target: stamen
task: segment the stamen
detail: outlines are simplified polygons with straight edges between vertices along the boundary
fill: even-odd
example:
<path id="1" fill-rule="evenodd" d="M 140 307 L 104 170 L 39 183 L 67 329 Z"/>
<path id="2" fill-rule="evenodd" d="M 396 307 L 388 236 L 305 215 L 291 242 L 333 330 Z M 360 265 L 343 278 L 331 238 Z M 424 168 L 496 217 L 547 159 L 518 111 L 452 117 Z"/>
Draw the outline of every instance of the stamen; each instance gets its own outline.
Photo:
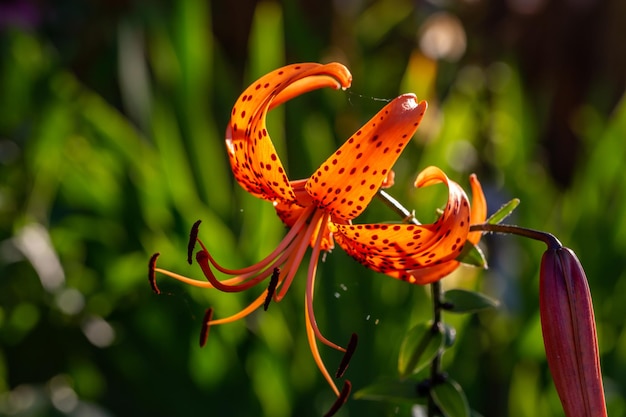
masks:
<path id="1" fill-rule="evenodd" d="M 326 345 L 334 349 L 344 352 L 347 350 L 340 346 L 339 346 L 325 338 L 321 333 L 317 325 L 314 312 L 313 305 L 315 281 L 316 272 L 320 251 L 320 246 L 322 238 L 322 229 L 326 223 L 327 224 L 329 215 L 325 214 L 318 226 L 319 228 L 316 241 L 311 254 L 307 276 L 307 280 L 305 298 L 305 310 L 310 327 L 317 339 Z"/>
<path id="2" fill-rule="evenodd" d="M 197 239 L 199 227 L 201 220 L 197 220 L 192 226 L 189 237 L 188 246 L 188 252 L 187 261 L 191 266 L 192 262 L 192 257 L 195 246 Z"/>
<path id="3" fill-rule="evenodd" d="M 349 396 L 351 389 L 351 384 L 349 380 L 346 380 L 340 394 L 329 410 L 323 417 L 330 417 L 334 415 L 343 405 L 346 401 Z"/>
<path id="4" fill-rule="evenodd" d="M 264 294 L 262 294 L 246 307 L 237 313 L 225 318 L 213 320 L 208 325 L 212 326 L 229 323 L 236 321 L 240 319 L 244 318 L 253 312 L 263 304 L 264 298 Z"/>
<path id="5" fill-rule="evenodd" d="M 225 268 L 218 264 L 211 256 L 209 252 L 200 239 L 197 240 L 208 258 L 210 263 L 220 272 L 230 275 L 238 275 L 255 274 L 260 270 L 273 268 L 269 265 L 279 265 L 283 263 L 292 250 L 292 244 L 295 244 L 294 240 L 299 240 L 303 228 L 307 226 L 307 221 L 310 215 L 317 208 L 314 206 L 306 208 L 281 242 L 273 251 L 261 261 L 253 265 L 239 269 L 231 269 Z"/>
<path id="6" fill-rule="evenodd" d="M 274 272 L 268 270 L 257 272 L 255 277 L 240 284 L 239 283 L 246 279 L 246 275 L 233 278 L 229 280 L 220 281 L 215 276 L 209 264 L 210 257 L 207 251 L 201 250 L 196 253 L 196 261 L 200 266 L 209 284 L 221 291 L 226 292 L 240 292 L 250 288 L 256 285 L 260 282 L 264 280 Z M 230 284 L 230 282 L 235 282 L 235 284 Z"/>
<path id="7" fill-rule="evenodd" d="M 309 309 L 305 307 L 305 327 L 309 344 L 313 358 L 317 365 L 320 371 L 336 395 L 340 397 L 341 395 L 338 389 L 326 368 L 319 353 L 316 341 L 316 336 L 312 326 L 311 319 L 309 316 Z"/>
<path id="8" fill-rule="evenodd" d="M 344 355 L 342 359 L 335 375 L 336 378 L 341 378 L 344 374 L 348 366 L 352 356 L 356 349 L 358 340 L 358 337 L 356 333 L 353 333 L 348 344 Z"/>
<path id="9" fill-rule="evenodd" d="M 266 312 L 268 308 L 277 286 L 280 273 L 280 268 L 275 267 L 272 274 L 267 291 L 267 294 L 263 306 Z"/>
<path id="10" fill-rule="evenodd" d="M 154 271 L 162 274 L 179 281 L 187 284 L 202 288 L 215 288 L 210 282 L 201 281 L 189 278 L 185 276 L 157 267 Z M 232 280 L 226 280 L 231 281 Z"/>
<path id="11" fill-rule="evenodd" d="M 284 297 L 292 282 L 301 263 L 305 253 L 308 248 L 311 237 L 317 229 L 318 231 L 318 235 L 315 247 L 319 247 L 322 236 L 322 229 L 328 221 L 328 217 L 321 210 L 317 210 L 313 215 L 310 223 L 303 234 L 293 241 L 297 246 L 290 255 L 285 268 L 288 272 L 275 299 L 279 301 Z M 317 258 L 311 260 L 311 263 L 317 264 Z"/>
<path id="12" fill-rule="evenodd" d="M 210 321 L 212 320 L 213 314 L 213 310 L 212 308 L 208 308 L 205 312 L 204 318 L 203 319 L 201 331 L 200 336 L 200 347 L 204 347 L 207 341 L 210 327 Z"/>
<path id="13" fill-rule="evenodd" d="M 149 262 L 149 266 L 148 279 L 150 283 L 151 287 L 153 291 L 157 295 L 161 293 L 157 285 L 156 280 L 155 271 L 156 263 L 157 259 L 160 254 L 158 252 L 154 254 L 153 254 Z"/>

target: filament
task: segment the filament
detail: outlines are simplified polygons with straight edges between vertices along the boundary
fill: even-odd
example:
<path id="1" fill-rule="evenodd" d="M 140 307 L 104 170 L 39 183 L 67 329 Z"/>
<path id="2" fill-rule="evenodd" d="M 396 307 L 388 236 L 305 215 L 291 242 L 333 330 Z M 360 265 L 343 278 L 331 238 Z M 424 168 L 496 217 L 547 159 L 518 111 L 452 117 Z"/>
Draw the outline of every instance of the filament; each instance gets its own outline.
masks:
<path id="1" fill-rule="evenodd" d="M 258 307 L 262 305 L 266 297 L 267 289 L 261 295 L 246 307 L 237 313 L 225 318 L 213 320 L 208 323 L 211 326 L 233 322 L 243 318 L 255 311 Z"/>
<path id="2" fill-rule="evenodd" d="M 309 318 L 309 313 L 308 309 L 305 309 L 305 326 L 308 340 L 312 355 L 320 371 L 332 389 L 335 393 L 335 395 L 339 397 L 340 393 L 338 389 L 326 368 L 319 353 L 316 341 L 315 334 L 311 326 L 311 322 Z"/>
<path id="3" fill-rule="evenodd" d="M 242 283 L 246 278 L 245 276 L 241 276 L 230 279 L 237 281 L 233 284 L 225 283 L 225 281 L 219 281 L 215 276 L 212 271 L 208 261 L 208 253 L 204 251 L 199 251 L 196 255 L 196 260 L 212 287 L 224 292 L 239 292 L 250 288 L 262 281 L 270 275 L 272 271 L 268 269 L 260 272 L 254 278 Z"/>
<path id="4" fill-rule="evenodd" d="M 196 239 L 202 248 L 208 255 L 209 262 L 219 271 L 225 274 L 232 275 L 242 275 L 255 272 L 266 267 L 278 256 L 285 251 L 286 251 L 292 242 L 299 234 L 307 219 L 315 207 L 308 207 L 297 220 L 276 248 L 267 256 L 263 260 L 253 265 L 239 269 L 227 269 L 220 265 L 216 262 L 200 239 Z"/>
<path id="5" fill-rule="evenodd" d="M 309 225 L 304 235 L 299 238 L 299 242 L 296 250 L 291 255 L 285 268 L 288 272 L 282 284 L 279 292 L 276 297 L 276 301 L 280 301 L 284 297 L 292 282 L 306 250 L 309 244 L 311 237 L 316 229 L 319 227 L 319 232 L 313 250 L 320 245 L 322 235 L 321 231 L 328 221 L 328 216 L 322 211 L 316 211 L 313 216 Z M 319 225 L 320 220 L 323 216 L 324 221 Z M 313 258 L 309 261 L 313 264 Z M 317 263 L 317 257 L 314 262 Z"/>
<path id="6" fill-rule="evenodd" d="M 314 313 L 313 305 L 314 295 L 314 291 L 316 272 L 320 251 L 320 245 L 323 237 L 322 228 L 327 224 L 329 215 L 325 213 L 323 215 L 322 221 L 312 253 L 309 265 L 307 277 L 307 284 L 305 296 L 306 308 L 310 324 L 318 340 L 330 347 L 340 351 L 345 352 L 346 350 L 325 338 L 321 333 L 317 325 Z"/>
<path id="7" fill-rule="evenodd" d="M 162 274 L 179 281 L 190 285 L 202 288 L 214 288 L 214 286 L 209 282 L 196 280 L 161 268 L 154 268 L 154 271 Z"/>

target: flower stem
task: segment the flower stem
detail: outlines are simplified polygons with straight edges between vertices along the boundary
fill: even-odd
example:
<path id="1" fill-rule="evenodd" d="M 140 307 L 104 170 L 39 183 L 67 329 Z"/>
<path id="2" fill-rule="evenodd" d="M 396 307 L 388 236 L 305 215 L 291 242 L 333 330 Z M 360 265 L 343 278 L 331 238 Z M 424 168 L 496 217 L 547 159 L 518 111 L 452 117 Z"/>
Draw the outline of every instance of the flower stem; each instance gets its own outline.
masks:
<path id="1" fill-rule="evenodd" d="M 440 281 L 436 281 L 431 284 L 431 291 L 433 302 L 433 317 L 432 332 L 438 332 L 442 331 L 443 324 L 442 317 L 442 289 Z M 441 380 L 441 363 L 442 349 L 440 349 L 432 360 L 430 367 L 430 387 L 432 387 Z M 438 408 L 433 399 L 432 395 L 429 395 L 428 400 L 427 413 L 428 411 L 428 417 L 435 417 L 438 413 Z"/>
<path id="2" fill-rule="evenodd" d="M 432 332 L 438 332 L 442 331 L 443 324 L 442 317 L 442 297 L 443 293 L 440 281 L 436 281 L 430 284 L 433 303 L 433 313 Z M 411 223 L 419 225 L 420 223 L 410 211 L 389 194 L 383 190 L 379 190 L 377 195 L 383 202 L 403 219 L 403 223 Z M 428 386 L 431 387 L 441 380 L 441 362 L 442 350 L 439 350 L 431 362 L 430 369 L 430 380 Z M 427 407 L 428 417 L 435 417 L 439 413 L 438 408 L 430 394 Z"/>
<path id="3" fill-rule="evenodd" d="M 498 224 L 485 223 L 481 224 L 470 225 L 470 231 L 478 231 L 517 235 L 544 242 L 548 247 L 550 249 L 557 249 L 562 247 L 561 243 L 555 236 L 550 233 L 508 224 Z"/>

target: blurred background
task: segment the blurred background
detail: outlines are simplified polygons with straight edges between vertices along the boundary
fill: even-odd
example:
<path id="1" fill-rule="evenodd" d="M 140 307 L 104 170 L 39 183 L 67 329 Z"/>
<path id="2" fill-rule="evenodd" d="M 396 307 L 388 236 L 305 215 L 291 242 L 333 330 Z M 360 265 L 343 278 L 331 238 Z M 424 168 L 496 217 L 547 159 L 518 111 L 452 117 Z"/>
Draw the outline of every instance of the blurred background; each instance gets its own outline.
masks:
<path id="1" fill-rule="evenodd" d="M 469 173 L 478 173 L 488 196 L 490 214 L 514 196 L 522 200 L 510 222 L 553 232 L 579 255 L 588 275 L 594 300 L 609 412 L 612 417 L 626 416 L 626 182 L 622 173 L 626 156 L 626 4 L 620 0 L 443 0 L 201 1 L 5 0 L 0 2 L 0 416 L 320 416 L 335 399 L 310 356 L 303 324 L 304 267 L 285 300 L 243 321 L 213 328 L 205 349 L 197 345 L 204 308 L 212 306 L 221 318 L 241 308 L 264 289 L 234 295 L 192 288 L 160 277 L 161 296 L 153 294 L 146 278 L 149 255 L 161 251 L 160 266 L 201 279 L 199 268 L 185 263 L 188 231 L 195 220 L 203 219 L 200 236 L 221 264 L 237 269 L 264 258 L 285 233 L 270 204 L 248 197 L 233 180 L 224 151 L 223 134 L 232 105 L 245 87 L 259 76 L 286 63 L 342 61 L 354 73 L 353 87 L 347 91 L 316 91 L 271 112 L 270 131 L 291 178 L 304 178 L 389 99 L 410 91 L 431 104 L 421 127 L 396 166 L 396 185 L 389 191 L 427 222 L 445 202 L 438 193 L 411 188 L 415 174 L 428 165 L 438 165 L 467 189 Z M 485 271 L 465 267 L 443 282 L 446 288 L 475 288 L 501 300 L 500 308 L 470 316 L 443 316 L 458 331 L 456 344 L 444 357 L 444 368 L 465 390 L 471 407 L 484 417 L 527 417 L 563 415 L 546 366 L 538 316 L 538 268 L 544 245 L 513 237 L 489 236 L 481 241 L 491 267 Z M 398 345 L 409 328 L 429 317 L 428 290 L 370 272 L 336 249 L 318 268 L 317 323 L 329 339 L 344 345 L 355 331 L 361 338 L 347 375 L 356 390 L 397 374 Z M 411 416 L 411 405 L 350 399 L 338 416 Z M 357 222 L 398 220 L 381 203 L 375 202 Z M 324 361 L 333 370 L 342 355 L 321 346 Z"/>

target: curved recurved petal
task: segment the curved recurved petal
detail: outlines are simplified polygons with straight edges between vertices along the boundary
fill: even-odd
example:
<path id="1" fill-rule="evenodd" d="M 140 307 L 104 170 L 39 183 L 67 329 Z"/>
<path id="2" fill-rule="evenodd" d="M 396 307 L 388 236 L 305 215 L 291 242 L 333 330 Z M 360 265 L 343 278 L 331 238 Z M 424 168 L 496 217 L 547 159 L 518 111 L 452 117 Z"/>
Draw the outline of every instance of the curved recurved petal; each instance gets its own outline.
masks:
<path id="1" fill-rule="evenodd" d="M 470 224 L 481 224 L 485 222 L 487 217 L 487 202 L 481 185 L 476 175 L 472 174 L 470 177 L 470 184 L 472 192 L 472 197 L 470 219 Z M 475 245 L 479 242 L 483 232 L 477 231 L 479 232 L 470 232 L 467 239 Z"/>
<path id="2" fill-rule="evenodd" d="M 431 283 L 439 280 L 453 272 L 462 263 L 454 259 L 452 259 L 437 265 L 421 268 L 410 272 L 410 277 L 405 279 L 412 283 L 423 285 Z M 479 224 L 484 223 L 487 215 L 487 209 L 486 200 L 481 185 L 476 176 L 473 173 L 470 177 L 470 184 L 472 191 L 472 197 L 470 217 L 470 224 Z M 467 240 L 476 245 L 480 240 L 482 232 L 469 232 Z"/>
<path id="3" fill-rule="evenodd" d="M 461 263 L 456 260 L 451 260 L 429 267 L 420 268 L 409 273 L 408 277 L 402 277 L 400 278 L 413 284 L 424 285 L 438 281 L 450 274 L 459 267 Z"/>
<path id="4" fill-rule="evenodd" d="M 406 94 L 396 98 L 388 104 L 365 125 L 350 138 L 330 157 L 322 165 L 306 183 L 306 189 L 318 206 L 330 212 L 333 216 L 345 220 L 351 220 L 362 212 L 381 186 L 398 157 L 417 129 L 427 107 L 426 101 L 418 102 L 414 94 Z"/>
<path id="5" fill-rule="evenodd" d="M 323 87 L 340 88 L 348 88 L 351 82 L 351 74 L 342 64 L 334 63 L 324 65 L 315 63 L 304 63 L 282 67 L 260 78 L 243 92 L 232 109 L 231 118 L 226 130 L 226 144 L 231 166 L 235 177 L 242 187 L 255 196 L 268 200 L 295 200 L 295 195 L 266 128 L 266 114 L 269 109 L 292 98 L 309 91 Z"/>
<path id="6" fill-rule="evenodd" d="M 429 167 L 420 173 L 416 181 L 416 187 L 422 187 L 442 182 L 448 186 L 449 194 L 448 201 L 442 214 L 435 223 L 422 225 L 400 224 L 333 225 L 334 237 L 338 244 L 350 255 L 369 268 L 397 278 L 417 283 L 411 272 L 424 268 L 429 268 L 453 260 L 459 255 L 467 238 L 469 227 L 470 210 L 466 194 L 458 184 L 450 180 L 439 168 Z M 442 271 L 452 267 L 446 266 Z"/>

